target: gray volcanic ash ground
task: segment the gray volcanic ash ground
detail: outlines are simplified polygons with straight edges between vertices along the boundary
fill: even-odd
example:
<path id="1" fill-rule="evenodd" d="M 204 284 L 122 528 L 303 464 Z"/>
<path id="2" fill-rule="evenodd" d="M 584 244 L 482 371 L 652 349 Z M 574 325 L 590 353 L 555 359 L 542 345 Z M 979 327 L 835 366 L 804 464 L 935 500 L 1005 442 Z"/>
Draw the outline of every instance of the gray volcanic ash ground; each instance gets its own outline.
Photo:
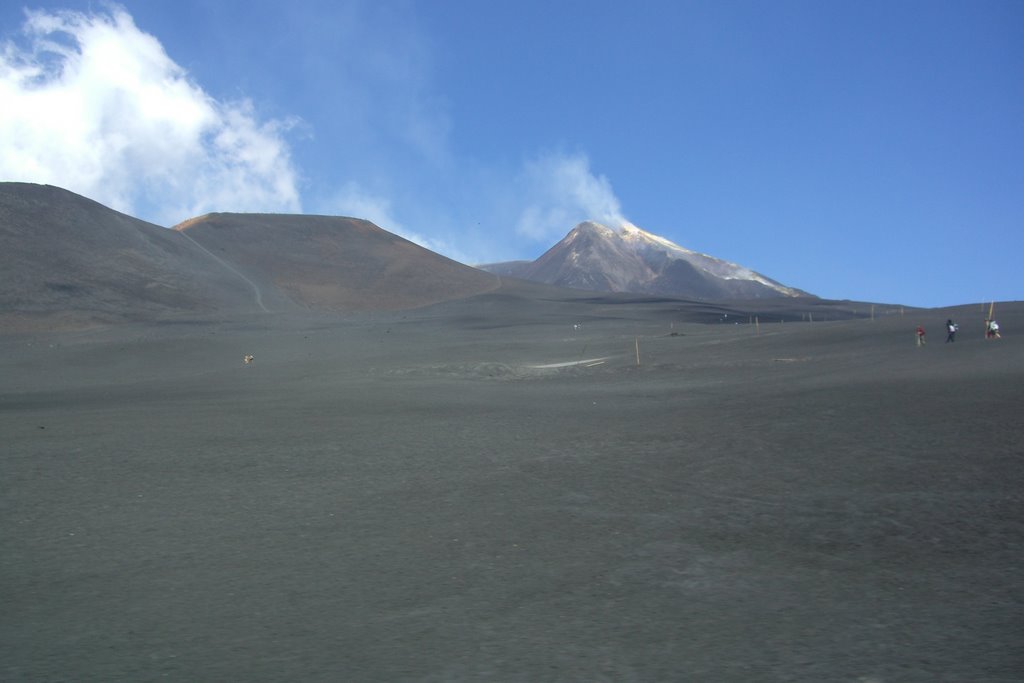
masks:
<path id="1" fill-rule="evenodd" d="M 983 339 L 981 306 L 929 311 L 878 310 L 874 322 L 837 304 L 818 304 L 811 324 L 797 302 L 748 311 L 668 300 L 562 294 L 510 284 L 498 291 L 415 311 L 340 317 L 288 314 L 187 316 L 75 331 L 0 336 L 0 502 L 0 679 L 7 681 L 340 681 L 756 681 L 1020 681 L 1024 547 L 1024 346 L 1024 304 L 996 304 L 1004 339 Z M 942 344 L 941 323 L 951 315 L 962 324 L 956 343 Z M 912 332 L 920 321 L 931 331 L 928 346 L 916 349 Z"/>

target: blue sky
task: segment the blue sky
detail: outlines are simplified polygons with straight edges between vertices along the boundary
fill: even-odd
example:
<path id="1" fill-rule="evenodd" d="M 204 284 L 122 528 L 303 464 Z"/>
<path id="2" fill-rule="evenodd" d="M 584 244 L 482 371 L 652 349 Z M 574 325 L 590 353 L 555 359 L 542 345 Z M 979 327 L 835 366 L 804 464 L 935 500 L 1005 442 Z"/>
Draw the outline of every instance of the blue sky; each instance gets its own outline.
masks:
<path id="1" fill-rule="evenodd" d="M 359 216 L 466 263 L 537 257 L 581 220 L 628 221 L 687 247 L 741 264 L 820 296 L 930 306 L 1024 298 L 1019 262 L 1024 254 L 1024 1 L 931 1 L 579 2 L 362 1 L 158 0 L 112 4 L 68 1 L 0 5 L 0 179 L 54 183 L 163 226 L 209 211 L 277 211 Z"/>

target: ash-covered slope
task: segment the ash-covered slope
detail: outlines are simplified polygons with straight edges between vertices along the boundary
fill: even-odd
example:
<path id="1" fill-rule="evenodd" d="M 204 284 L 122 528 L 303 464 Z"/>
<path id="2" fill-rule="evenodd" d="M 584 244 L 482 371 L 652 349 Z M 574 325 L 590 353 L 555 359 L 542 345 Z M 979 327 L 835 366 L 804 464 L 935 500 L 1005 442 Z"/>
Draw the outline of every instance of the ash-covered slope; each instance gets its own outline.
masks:
<path id="1" fill-rule="evenodd" d="M 215 213 L 189 220 L 173 229 L 226 262 L 270 295 L 310 310 L 337 311 L 392 310 L 411 308 L 486 292 L 499 286 L 496 277 L 442 256 L 360 219 L 328 216 Z M 267 306 L 272 308 L 277 304 L 268 301 Z"/>
<path id="2" fill-rule="evenodd" d="M 806 292 L 785 286 L 761 274 L 737 264 L 686 249 L 667 240 L 628 224 L 617 230 L 589 221 L 578 225 L 562 240 L 533 262 L 513 262 L 482 265 L 483 270 L 561 286 L 600 291 L 632 292 L 700 299 L 737 299 L 809 296 Z"/>
<path id="3" fill-rule="evenodd" d="M 252 296 L 246 284 L 224 268 L 211 268 L 211 260 L 199 247 L 172 231 L 122 214 L 91 200 L 58 187 L 10 182 L 0 184 L 0 315 L 8 327 L 33 326 L 35 320 L 76 324 L 96 320 L 134 319 L 168 313 L 209 311 L 252 307 Z"/>
<path id="4" fill-rule="evenodd" d="M 411 308 L 481 293 L 498 287 L 499 278 L 436 254 L 360 219 L 319 216 L 247 214 L 210 214 L 168 230 L 126 215 L 59 187 L 22 183 L 0 183 L 0 326 L 6 331 L 53 328 L 196 314 L 308 311 L 357 311 Z"/>

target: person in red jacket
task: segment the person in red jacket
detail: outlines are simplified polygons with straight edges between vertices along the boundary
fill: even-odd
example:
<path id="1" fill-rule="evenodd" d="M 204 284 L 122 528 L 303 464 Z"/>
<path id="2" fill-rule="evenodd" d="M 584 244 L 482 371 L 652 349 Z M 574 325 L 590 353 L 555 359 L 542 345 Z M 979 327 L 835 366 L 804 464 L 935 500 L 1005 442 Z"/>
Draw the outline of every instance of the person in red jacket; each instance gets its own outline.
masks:
<path id="1" fill-rule="evenodd" d="M 922 325 L 918 325 L 916 332 L 917 338 L 917 344 L 919 347 L 924 345 L 926 343 L 925 336 L 925 331 Z"/>

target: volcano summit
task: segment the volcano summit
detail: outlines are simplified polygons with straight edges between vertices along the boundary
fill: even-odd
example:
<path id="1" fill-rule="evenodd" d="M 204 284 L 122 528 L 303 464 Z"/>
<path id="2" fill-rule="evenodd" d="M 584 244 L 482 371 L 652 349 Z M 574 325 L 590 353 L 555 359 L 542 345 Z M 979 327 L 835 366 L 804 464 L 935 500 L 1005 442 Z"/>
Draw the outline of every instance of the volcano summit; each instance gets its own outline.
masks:
<path id="1" fill-rule="evenodd" d="M 481 269 L 494 273 L 561 286 L 598 291 L 631 292 L 709 300 L 812 296 L 807 293 L 784 285 L 746 267 L 687 249 L 626 222 L 619 230 L 588 220 L 576 226 L 563 239 L 534 261 L 517 261 L 480 265 Z"/>

